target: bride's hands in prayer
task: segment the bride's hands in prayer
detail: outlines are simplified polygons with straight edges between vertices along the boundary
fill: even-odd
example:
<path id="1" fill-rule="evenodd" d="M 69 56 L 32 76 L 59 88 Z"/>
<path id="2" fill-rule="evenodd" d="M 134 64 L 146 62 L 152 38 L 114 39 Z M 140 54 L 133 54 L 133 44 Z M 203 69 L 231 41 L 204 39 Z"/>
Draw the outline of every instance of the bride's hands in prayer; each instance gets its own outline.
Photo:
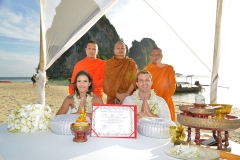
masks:
<path id="1" fill-rule="evenodd" d="M 82 108 L 84 107 L 84 111 L 87 112 L 85 111 L 86 107 L 86 97 L 80 97 L 80 103 L 78 109 L 78 113 L 81 113 Z"/>

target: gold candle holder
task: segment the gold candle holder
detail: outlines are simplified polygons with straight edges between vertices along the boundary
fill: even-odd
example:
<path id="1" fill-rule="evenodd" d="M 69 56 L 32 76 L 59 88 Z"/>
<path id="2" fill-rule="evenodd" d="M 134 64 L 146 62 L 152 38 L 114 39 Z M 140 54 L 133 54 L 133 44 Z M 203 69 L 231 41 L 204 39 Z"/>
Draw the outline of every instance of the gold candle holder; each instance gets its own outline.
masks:
<path id="1" fill-rule="evenodd" d="M 86 115 L 84 107 L 82 107 L 81 113 L 79 115 L 78 120 L 77 118 L 76 122 L 71 124 L 71 130 L 75 133 L 75 137 L 73 139 L 74 142 L 86 142 L 87 140 L 87 133 L 90 127 L 90 125 L 86 119 Z"/>

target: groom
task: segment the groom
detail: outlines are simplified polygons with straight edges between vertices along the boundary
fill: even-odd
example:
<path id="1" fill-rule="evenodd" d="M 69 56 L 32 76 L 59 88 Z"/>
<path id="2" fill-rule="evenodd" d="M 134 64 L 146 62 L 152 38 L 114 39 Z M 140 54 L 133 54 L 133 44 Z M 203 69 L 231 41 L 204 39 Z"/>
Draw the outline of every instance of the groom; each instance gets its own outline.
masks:
<path id="1" fill-rule="evenodd" d="M 137 119 L 139 120 L 140 118 L 147 117 L 157 117 L 162 118 L 166 120 L 171 120 L 170 113 L 169 109 L 164 99 L 156 95 L 154 91 L 151 87 L 153 83 L 151 74 L 147 71 L 143 70 L 138 72 L 136 80 L 136 84 L 138 88 L 131 96 L 128 96 L 124 99 L 122 104 L 133 104 L 137 105 Z"/>

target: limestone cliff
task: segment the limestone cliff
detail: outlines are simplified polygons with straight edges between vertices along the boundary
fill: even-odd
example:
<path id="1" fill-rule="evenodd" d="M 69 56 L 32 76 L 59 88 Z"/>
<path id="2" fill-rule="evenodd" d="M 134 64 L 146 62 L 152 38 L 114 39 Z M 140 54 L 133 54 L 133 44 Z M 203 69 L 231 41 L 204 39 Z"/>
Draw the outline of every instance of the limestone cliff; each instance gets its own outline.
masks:
<path id="1" fill-rule="evenodd" d="M 47 70 L 47 75 L 50 77 L 70 77 L 73 71 L 74 65 L 80 60 L 81 60 L 86 57 L 85 48 L 87 44 L 87 42 L 91 40 L 95 41 L 98 45 L 99 49 L 99 52 L 98 57 L 102 59 L 107 59 L 111 58 L 114 54 L 113 51 L 114 45 L 118 40 L 119 42 L 120 38 L 115 28 L 114 27 L 104 15 L 96 24 L 91 27 L 89 31 L 85 33 L 83 37 L 82 37 L 65 52 L 60 58 L 56 60 L 52 66 Z"/>
<path id="2" fill-rule="evenodd" d="M 82 37 L 65 52 L 60 58 L 56 60 L 53 64 L 47 71 L 47 75 L 52 78 L 60 78 L 60 77 L 64 78 L 71 77 L 75 64 L 79 61 L 86 57 L 85 49 L 87 42 L 91 40 L 95 41 L 98 45 L 99 49 L 98 57 L 101 59 L 106 60 L 110 58 L 114 55 L 113 49 L 116 42 L 122 40 L 114 27 L 104 15 L 95 25 L 91 27 L 89 31 L 85 33 L 83 37 Z M 152 48 L 156 46 L 155 42 L 150 38 L 144 38 L 139 42 L 135 40 L 132 42 L 132 46 L 129 50 L 127 45 L 127 55 L 135 60 L 139 68 L 139 69 L 143 69 L 149 62 L 149 54 Z"/>
<path id="3" fill-rule="evenodd" d="M 139 42 L 135 40 L 132 43 L 132 47 L 130 49 L 129 53 L 129 57 L 134 59 L 138 66 L 139 70 L 143 69 L 150 61 L 150 60 L 149 56 L 152 48 L 157 46 L 155 42 L 150 38 L 144 38 Z"/>

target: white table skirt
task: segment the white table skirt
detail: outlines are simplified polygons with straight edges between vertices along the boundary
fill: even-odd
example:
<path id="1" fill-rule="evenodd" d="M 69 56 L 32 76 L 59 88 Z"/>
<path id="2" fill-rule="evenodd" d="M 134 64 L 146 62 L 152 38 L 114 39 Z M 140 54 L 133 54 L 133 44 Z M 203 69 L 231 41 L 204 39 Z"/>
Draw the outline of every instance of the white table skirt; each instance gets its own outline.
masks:
<path id="1" fill-rule="evenodd" d="M 0 124 L 0 160 L 69 160 L 96 160 L 140 160 L 172 160 L 177 159 L 167 156 L 164 152 L 168 147 L 174 145 L 168 141 L 171 139 L 159 139 L 146 137 L 138 134 L 136 139 L 128 138 L 103 138 L 93 137 L 87 136 L 88 141 L 83 143 L 79 143 L 73 142 L 74 135 L 59 135 L 55 134 L 50 130 L 46 130 L 40 131 L 33 133 L 14 133 L 8 132 L 7 128 L 7 124 Z M 229 141 L 232 150 L 231 152 L 239 155 L 239 151 L 240 145 L 232 141 Z"/>
<path id="2" fill-rule="evenodd" d="M 65 160 L 69 159 L 74 160 L 78 159 L 85 160 L 138 160 L 159 159 L 170 160 L 174 158 L 167 156 L 164 152 L 168 147 L 172 145 L 169 141 L 171 139 L 158 139 L 145 137 L 138 134 L 136 139 L 128 138 L 105 138 L 91 137 L 88 134 L 88 141 L 83 143 L 79 143 L 73 142 L 73 135 L 59 135 L 55 134 L 50 130 L 46 130 L 40 131 L 33 133 L 12 133 L 8 132 L 7 128 L 7 124 L 0 124 L 0 159 L 9 160 L 56 160 Z"/>

